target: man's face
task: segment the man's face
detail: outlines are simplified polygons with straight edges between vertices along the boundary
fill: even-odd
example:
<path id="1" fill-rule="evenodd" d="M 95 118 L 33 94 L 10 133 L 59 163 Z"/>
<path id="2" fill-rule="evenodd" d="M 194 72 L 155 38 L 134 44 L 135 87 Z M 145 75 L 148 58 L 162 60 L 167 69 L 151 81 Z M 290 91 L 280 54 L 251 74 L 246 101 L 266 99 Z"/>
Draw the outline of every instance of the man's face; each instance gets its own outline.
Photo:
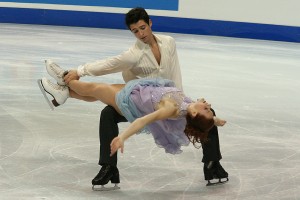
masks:
<path id="1" fill-rule="evenodd" d="M 149 26 L 144 20 L 139 20 L 138 22 L 130 25 L 130 29 L 133 34 L 134 34 L 136 38 L 147 44 L 149 44 L 149 43 L 152 38 L 152 32 L 151 25 L 152 27 L 152 23 L 151 19 L 149 22 Z"/>

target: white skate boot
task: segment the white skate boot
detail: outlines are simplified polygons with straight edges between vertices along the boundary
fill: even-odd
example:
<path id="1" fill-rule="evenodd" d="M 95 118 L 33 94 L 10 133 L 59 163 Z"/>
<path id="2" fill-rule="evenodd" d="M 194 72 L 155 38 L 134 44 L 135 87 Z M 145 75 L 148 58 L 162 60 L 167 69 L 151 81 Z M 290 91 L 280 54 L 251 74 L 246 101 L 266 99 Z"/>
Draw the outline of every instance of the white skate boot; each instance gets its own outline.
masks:
<path id="1" fill-rule="evenodd" d="M 53 111 L 54 107 L 56 107 L 65 103 L 69 96 L 69 90 L 67 86 L 63 86 L 56 84 L 52 83 L 51 81 L 46 78 L 41 78 L 43 79 L 39 79 L 38 82 L 39 87 L 43 94 L 50 107 Z M 50 101 L 50 100 L 46 94 L 46 93 L 50 94 L 54 99 Z"/>
<path id="2" fill-rule="evenodd" d="M 64 76 L 69 72 L 67 71 L 62 69 L 59 65 L 55 63 L 51 60 L 45 60 L 46 69 L 49 75 L 55 79 L 59 85 L 64 85 L 62 86 L 66 85 L 64 81 Z"/>

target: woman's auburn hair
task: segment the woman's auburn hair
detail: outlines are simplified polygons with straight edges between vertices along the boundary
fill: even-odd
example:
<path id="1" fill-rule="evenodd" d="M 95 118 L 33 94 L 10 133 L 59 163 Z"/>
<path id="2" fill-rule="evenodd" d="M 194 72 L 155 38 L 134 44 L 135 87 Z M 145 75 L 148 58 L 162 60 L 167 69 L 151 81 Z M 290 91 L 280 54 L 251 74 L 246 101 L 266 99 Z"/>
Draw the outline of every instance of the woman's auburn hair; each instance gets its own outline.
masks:
<path id="1" fill-rule="evenodd" d="M 186 117 L 186 124 L 184 132 L 190 141 L 191 142 L 192 142 L 195 147 L 196 143 L 200 143 L 202 144 L 206 142 L 207 142 L 208 139 L 207 138 L 209 130 L 214 126 L 214 119 L 208 119 L 202 115 L 198 114 L 194 117 L 190 114 L 187 114 Z"/>

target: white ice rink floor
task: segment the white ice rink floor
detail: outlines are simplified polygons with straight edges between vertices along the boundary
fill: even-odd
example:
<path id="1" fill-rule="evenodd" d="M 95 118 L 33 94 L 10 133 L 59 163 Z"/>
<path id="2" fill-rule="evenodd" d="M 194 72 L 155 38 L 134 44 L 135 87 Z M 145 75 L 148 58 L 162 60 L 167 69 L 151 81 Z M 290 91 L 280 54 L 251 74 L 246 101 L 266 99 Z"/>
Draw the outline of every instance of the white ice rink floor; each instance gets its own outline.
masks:
<path id="1" fill-rule="evenodd" d="M 171 34 L 176 40 L 183 78 L 185 93 L 194 98 L 205 97 L 213 106 L 218 115 L 228 121 L 227 125 L 219 129 L 222 155 L 221 163 L 228 172 L 230 181 L 220 186 L 207 187 L 202 172 L 202 150 L 189 146 L 184 148 L 184 152 L 179 155 L 169 155 L 155 145 L 150 135 L 138 135 L 129 139 L 125 146 L 124 155 L 119 154 L 120 190 L 107 192 L 92 192 L 91 180 L 99 171 L 98 160 L 99 152 L 98 125 L 100 112 L 104 105 L 100 103 L 89 103 L 69 99 L 66 104 L 51 112 L 39 89 L 36 80 L 47 75 L 44 65 L 44 59 L 50 58 L 67 69 L 74 68 L 81 64 L 119 54 L 133 44 L 135 39 L 129 31 L 122 30 L 8 24 L 0 24 L 0 196 L 0 200 L 13 199 L 98 199 L 109 200 L 113 199 L 132 200 L 189 200 L 193 199 L 210 200 L 300 200 L 300 194 L 300 55 L 300 44 L 269 41 L 177 34 Z M 81 80 L 117 83 L 122 83 L 121 73 L 99 77 L 86 77 Z M 120 130 L 124 129 L 128 123 L 121 123 Z"/>

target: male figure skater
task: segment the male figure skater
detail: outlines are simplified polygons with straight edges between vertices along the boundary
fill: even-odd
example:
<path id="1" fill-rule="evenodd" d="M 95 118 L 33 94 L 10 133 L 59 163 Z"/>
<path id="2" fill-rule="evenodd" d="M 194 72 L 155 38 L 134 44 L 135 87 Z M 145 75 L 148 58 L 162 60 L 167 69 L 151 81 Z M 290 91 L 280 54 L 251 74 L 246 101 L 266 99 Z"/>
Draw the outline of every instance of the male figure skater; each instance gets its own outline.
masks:
<path id="1" fill-rule="evenodd" d="M 102 60 L 97 61 L 79 66 L 76 70 L 70 70 L 65 76 L 63 71 L 60 73 L 66 84 L 70 81 L 87 75 L 94 76 L 99 76 L 112 73 L 122 72 L 123 78 L 126 83 L 130 80 L 147 77 L 150 78 L 159 77 L 172 80 L 175 84 L 177 88 L 182 89 L 182 81 L 181 74 L 175 42 L 173 38 L 169 36 L 156 34 L 152 34 L 152 22 L 144 8 L 132 8 L 126 15 L 125 21 L 128 28 L 135 36 L 137 39 L 136 43 L 128 50 L 117 56 Z M 119 172 L 117 166 L 117 153 L 110 157 L 110 145 L 112 140 L 119 135 L 118 122 L 126 122 L 126 119 L 122 116 L 111 106 L 106 106 L 101 112 L 99 129 L 100 147 L 100 156 L 98 164 L 102 166 L 99 172 L 92 181 L 93 189 L 95 185 L 105 185 L 110 181 L 115 184 L 120 183 Z M 209 134 L 209 145 L 203 145 L 203 151 L 204 155 L 203 159 L 204 165 L 204 173 L 209 174 L 204 176 L 206 180 L 211 180 L 215 178 L 220 178 L 215 173 L 221 166 L 219 162 L 221 155 L 219 147 L 218 132 L 216 126 Z M 56 70 L 56 63 L 46 63 L 48 71 Z M 226 177 L 229 175 L 226 173 Z"/>

